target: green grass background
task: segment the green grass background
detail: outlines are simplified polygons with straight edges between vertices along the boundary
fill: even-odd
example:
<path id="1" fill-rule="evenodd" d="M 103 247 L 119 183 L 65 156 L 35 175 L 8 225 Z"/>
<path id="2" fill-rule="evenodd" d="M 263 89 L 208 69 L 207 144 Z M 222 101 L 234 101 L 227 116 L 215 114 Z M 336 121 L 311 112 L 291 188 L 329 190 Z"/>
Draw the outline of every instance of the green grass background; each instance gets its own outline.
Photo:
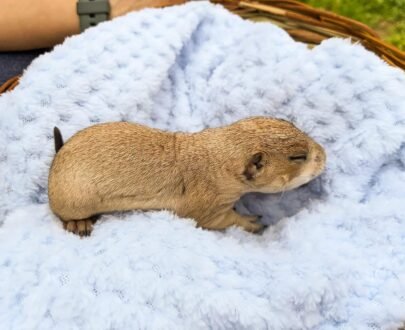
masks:
<path id="1" fill-rule="evenodd" d="M 320 0 L 300 0 L 314 7 L 322 8 L 333 12 L 356 20 L 365 23 L 379 33 L 383 39 L 393 44 L 402 50 L 405 50 L 405 0 Z"/>

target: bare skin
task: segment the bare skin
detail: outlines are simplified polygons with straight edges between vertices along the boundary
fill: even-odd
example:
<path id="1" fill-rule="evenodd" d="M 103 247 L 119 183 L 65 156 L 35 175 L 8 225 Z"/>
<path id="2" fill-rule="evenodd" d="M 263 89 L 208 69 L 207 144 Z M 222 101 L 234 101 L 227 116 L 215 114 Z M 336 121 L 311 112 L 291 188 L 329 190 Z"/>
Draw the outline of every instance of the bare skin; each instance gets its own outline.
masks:
<path id="1" fill-rule="evenodd" d="M 323 171 L 326 157 L 322 147 L 290 123 L 285 121 L 255 116 L 221 128 L 209 129 L 196 133 L 165 132 L 136 124 L 124 123 L 110 123 L 92 126 L 75 134 L 56 154 L 49 175 L 49 199 L 51 208 L 66 224 L 66 230 L 82 235 L 90 235 L 93 217 L 102 213 L 131 210 L 171 210 L 179 216 L 195 219 L 198 226 L 208 229 L 221 230 L 236 225 L 250 232 L 259 232 L 263 227 L 254 216 L 241 216 L 233 210 L 234 203 L 244 194 L 251 192 L 273 193 L 295 188 L 311 180 Z"/>
<path id="2" fill-rule="evenodd" d="M 0 51 L 16 51 L 51 47 L 62 42 L 68 36 L 80 33 L 79 19 L 76 11 L 76 6 L 77 0 L 42 0 L 38 1 L 26 0 L 1 0 L 0 38 Z M 110 0 L 111 13 L 110 14 L 110 19 L 123 15 L 129 12 L 152 7 L 161 7 L 184 3 L 184 0 Z"/>

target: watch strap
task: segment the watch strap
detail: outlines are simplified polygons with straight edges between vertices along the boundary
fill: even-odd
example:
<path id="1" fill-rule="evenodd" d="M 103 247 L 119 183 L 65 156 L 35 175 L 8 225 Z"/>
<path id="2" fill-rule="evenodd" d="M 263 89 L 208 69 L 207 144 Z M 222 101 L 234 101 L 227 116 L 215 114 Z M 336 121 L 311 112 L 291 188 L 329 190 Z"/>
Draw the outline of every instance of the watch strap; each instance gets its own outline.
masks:
<path id="1" fill-rule="evenodd" d="M 108 0 L 78 0 L 77 5 L 77 14 L 79 15 L 80 23 L 80 30 L 83 31 L 88 28 L 96 25 L 101 22 L 105 21 L 109 19 L 110 7 Z"/>

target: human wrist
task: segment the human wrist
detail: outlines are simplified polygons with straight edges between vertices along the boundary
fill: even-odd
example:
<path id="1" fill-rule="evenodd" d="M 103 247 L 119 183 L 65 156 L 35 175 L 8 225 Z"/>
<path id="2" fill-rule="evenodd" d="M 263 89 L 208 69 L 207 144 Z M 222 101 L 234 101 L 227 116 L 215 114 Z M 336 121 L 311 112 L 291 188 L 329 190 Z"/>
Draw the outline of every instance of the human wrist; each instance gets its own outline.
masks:
<path id="1" fill-rule="evenodd" d="M 140 8 L 136 8 L 143 2 L 143 0 L 137 1 L 139 0 L 110 0 L 110 19 L 112 19 L 123 15 L 129 12 L 139 9 Z"/>
<path id="2" fill-rule="evenodd" d="M 110 0 L 110 5 L 111 9 L 110 14 L 110 19 L 117 18 L 115 17 L 121 16 L 130 12 L 140 10 L 146 8 L 155 8 L 184 3 L 187 0 Z"/>

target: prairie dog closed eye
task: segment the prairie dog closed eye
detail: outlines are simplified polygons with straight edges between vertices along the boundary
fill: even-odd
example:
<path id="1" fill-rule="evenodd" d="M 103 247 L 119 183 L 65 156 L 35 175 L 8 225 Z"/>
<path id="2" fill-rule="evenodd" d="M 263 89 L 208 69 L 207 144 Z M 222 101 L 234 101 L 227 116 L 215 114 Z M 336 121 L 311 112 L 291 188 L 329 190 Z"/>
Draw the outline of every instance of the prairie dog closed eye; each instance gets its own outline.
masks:
<path id="1" fill-rule="evenodd" d="M 78 132 L 64 144 L 58 130 L 55 131 L 59 150 L 55 156 L 49 173 L 49 200 L 51 209 L 64 223 L 66 229 L 81 235 L 90 235 L 94 216 L 107 212 L 131 210 L 171 210 L 179 216 L 193 218 L 200 227 L 220 230 L 235 225 L 254 233 L 263 229 L 256 217 L 240 215 L 233 210 L 234 203 L 244 194 L 250 192 L 274 193 L 295 188 L 318 176 L 324 169 L 326 157 L 322 147 L 292 124 L 284 120 L 262 117 L 251 117 L 223 127 L 207 129 L 197 133 L 166 132 L 137 124 L 120 122 L 95 125 Z"/>

